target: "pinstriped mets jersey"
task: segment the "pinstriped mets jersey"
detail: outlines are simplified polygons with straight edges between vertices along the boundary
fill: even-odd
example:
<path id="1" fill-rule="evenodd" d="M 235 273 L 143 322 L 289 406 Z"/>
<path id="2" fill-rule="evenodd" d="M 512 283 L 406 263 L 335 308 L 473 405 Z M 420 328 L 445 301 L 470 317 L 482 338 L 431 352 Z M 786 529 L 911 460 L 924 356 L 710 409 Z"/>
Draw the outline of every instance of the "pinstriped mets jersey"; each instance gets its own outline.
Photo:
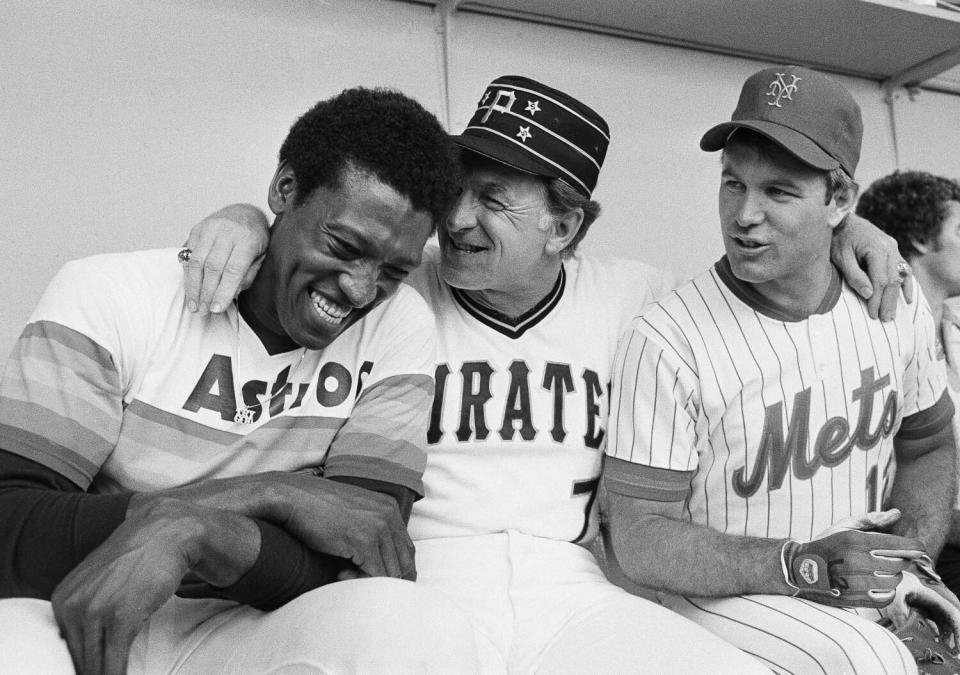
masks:
<path id="1" fill-rule="evenodd" d="M 902 303 L 892 323 L 868 319 L 865 304 L 836 275 L 820 309 L 803 320 L 791 320 L 770 307 L 751 288 L 734 277 L 726 259 L 648 308 L 623 336 L 614 366 L 608 464 L 604 472 L 612 491 L 660 501 L 685 501 L 685 518 L 728 534 L 809 539 L 842 517 L 878 509 L 894 468 L 893 437 L 924 438 L 950 423 L 953 407 L 945 393 L 946 379 L 942 361 L 937 359 L 933 322 L 926 301 L 919 295 L 910 306 Z"/>
<path id="2" fill-rule="evenodd" d="M 104 492 L 120 488 L 147 491 L 223 476 L 324 466 L 327 475 L 350 475 L 400 484 L 422 493 L 423 446 L 434 364 L 433 317 L 420 296 L 407 287 L 349 328 L 325 349 L 269 354 L 233 306 L 226 314 L 199 316 L 184 309 L 182 271 L 174 249 L 97 256 L 69 263 L 53 279 L 16 345 L 0 384 L 0 447 L 52 468 L 82 487 Z M 254 411 L 254 424 L 237 424 L 232 420 L 241 400 Z"/>
<path id="3" fill-rule="evenodd" d="M 600 469 L 608 409 L 609 374 L 620 331 L 642 306 L 665 291 L 663 274 L 648 266 L 625 260 L 600 260 L 578 255 L 567 260 L 550 294 L 524 315 L 513 320 L 484 307 L 440 279 L 437 249 L 429 248 L 424 263 L 408 280 L 427 297 L 437 316 L 438 352 L 435 395 L 427 438 L 428 459 L 424 479 L 426 498 L 415 504 L 409 527 L 413 539 L 494 533 L 509 530 L 564 541 L 585 540 L 595 535 L 594 497 Z"/>

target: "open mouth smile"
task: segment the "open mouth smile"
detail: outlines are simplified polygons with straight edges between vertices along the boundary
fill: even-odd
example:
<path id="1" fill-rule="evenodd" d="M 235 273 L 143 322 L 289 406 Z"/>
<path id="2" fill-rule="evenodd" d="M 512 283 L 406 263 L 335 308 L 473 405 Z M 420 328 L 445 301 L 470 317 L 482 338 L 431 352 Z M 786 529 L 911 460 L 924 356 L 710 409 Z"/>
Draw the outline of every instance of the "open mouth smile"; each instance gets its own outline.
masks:
<path id="1" fill-rule="evenodd" d="M 457 251 L 467 253 L 477 253 L 486 250 L 486 247 L 477 246 L 462 242 L 457 242 L 451 239 L 449 243 L 452 248 Z"/>
<path id="2" fill-rule="evenodd" d="M 332 326 L 339 326 L 350 313 L 352 309 L 338 304 L 325 297 L 315 290 L 310 290 L 310 297 L 317 315 L 324 322 Z"/>

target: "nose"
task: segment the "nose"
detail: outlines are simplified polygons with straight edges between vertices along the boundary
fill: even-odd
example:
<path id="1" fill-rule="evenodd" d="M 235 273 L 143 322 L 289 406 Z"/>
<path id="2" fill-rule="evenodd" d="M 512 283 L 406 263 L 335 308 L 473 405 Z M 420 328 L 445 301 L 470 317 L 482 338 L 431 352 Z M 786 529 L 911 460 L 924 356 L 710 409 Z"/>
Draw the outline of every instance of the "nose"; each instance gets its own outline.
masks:
<path id="1" fill-rule="evenodd" d="M 761 223 L 765 219 L 764 211 L 763 196 L 755 191 L 747 190 L 743 195 L 737 211 L 737 224 L 742 227 L 747 227 Z"/>
<path id="2" fill-rule="evenodd" d="M 339 280 L 341 289 L 351 305 L 357 308 L 365 307 L 375 300 L 377 292 L 377 273 L 374 265 L 366 261 L 359 261 L 349 270 L 342 272 Z"/>
<path id="3" fill-rule="evenodd" d="M 469 191 L 464 190 L 457 199 L 449 212 L 445 222 L 446 229 L 451 232 L 455 232 L 470 229 L 476 225 L 476 219 L 474 207 L 475 201 Z"/>

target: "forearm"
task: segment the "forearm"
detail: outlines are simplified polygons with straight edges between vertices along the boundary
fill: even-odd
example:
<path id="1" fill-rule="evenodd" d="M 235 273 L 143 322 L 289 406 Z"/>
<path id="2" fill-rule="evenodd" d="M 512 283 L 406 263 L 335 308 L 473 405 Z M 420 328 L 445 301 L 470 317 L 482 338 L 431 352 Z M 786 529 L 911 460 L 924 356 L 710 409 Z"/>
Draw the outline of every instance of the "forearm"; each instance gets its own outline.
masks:
<path id="1" fill-rule="evenodd" d="M 192 485 L 149 493 L 138 493 L 131 498 L 129 505 L 128 512 L 141 508 L 152 500 L 170 498 L 182 501 L 196 506 L 229 512 L 253 518 L 272 520 L 281 516 L 280 506 L 286 501 L 281 486 L 270 479 L 273 473 L 265 473 L 210 480 Z"/>
<path id="2" fill-rule="evenodd" d="M 352 566 L 350 562 L 343 559 L 313 551 L 285 531 L 267 522 L 257 520 L 261 542 L 258 557 L 250 569 L 228 586 L 220 587 L 196 580 L 185 581 L 177 592 L 180 596 L 189 598 L 210 597 L 228 599 L 264 610 L 272 610 L 309 591 L 335 581 L 342 570 Z"/>
<path id="3" fill-rule="evenodd" d="M 727 535 L 705 527 L 659 515 L 650 514 L 630 523 L 616 517 L 610 527 L 617 559 L 625 574 L 637 583 L 654 589 L 684 595 L 718 597 L 752 593 L 791 594 L 795 591 L 784 580 L 780 559 L 783 540 L 767 539 Z"/>
<path id="4" fill-rule="evenodd" d="M 944 448 L 898 463 L 896 476 L 889 499 L 890 506 L 900 509 L 902 516 L 891 530 L 893 534 L 917 538 L 924 542 L 927 553 L 934 558 L 939 554 L 950 528 L 956 489 L 955 468 L 956 454 Z"/>
<path id="5" fill-rule="evenodd" d="M 0 450 L 0 584 L 0 597 L 34 597 L 48 599 L 53 589 L 67 573 L 106 539 L 123 521 L 130 494 L 102 495 L 87 494 L 52 470 L 8 452 Z"/>
<path id="6" fill-rule="evenodd" d="M 229 511 L 282 525 L 288 520 L 291 508 L 299 499 L 323 499 L 322 495 L 306 495 L 299 485 L 291 485 L 286 479 L 291 476 L 285 472 L 269 472 L 258 474 L 206 481 L 196 485 L 168 490 L 158 493 L 136 495 L 131 502 L 131 509 L 142 501 L 159 495 L 172 497 L 200 506 Z M 404 521 L 408 521 L 415 495 L 411 490 L 402 486 L 366 479 L 340 476 L 329 479 L 311 475 L 310 480 L 322 481 L 327 480 L 352 485 L 390 496 L 395 500 Z"/>

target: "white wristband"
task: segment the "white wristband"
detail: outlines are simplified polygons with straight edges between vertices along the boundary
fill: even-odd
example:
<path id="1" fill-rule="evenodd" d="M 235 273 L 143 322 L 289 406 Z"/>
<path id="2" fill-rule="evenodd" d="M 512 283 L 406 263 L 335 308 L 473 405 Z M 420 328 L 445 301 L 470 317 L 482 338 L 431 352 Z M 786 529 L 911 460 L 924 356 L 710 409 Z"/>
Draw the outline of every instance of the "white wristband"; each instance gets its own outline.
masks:
<path id="1" fill-rule="evenodd" d="M 800 589 L 791 581 L 789 568 L 787 560 L 787 550 L 789 546 L 792 552 L 793 546 L 799 546 L 799 543 L 794 540 L 786 540 L 781 549 L 780 558 L 783 577 L 785 582 L 794 591 L 790 594 L 792 598 L 798 595 Z"/>

